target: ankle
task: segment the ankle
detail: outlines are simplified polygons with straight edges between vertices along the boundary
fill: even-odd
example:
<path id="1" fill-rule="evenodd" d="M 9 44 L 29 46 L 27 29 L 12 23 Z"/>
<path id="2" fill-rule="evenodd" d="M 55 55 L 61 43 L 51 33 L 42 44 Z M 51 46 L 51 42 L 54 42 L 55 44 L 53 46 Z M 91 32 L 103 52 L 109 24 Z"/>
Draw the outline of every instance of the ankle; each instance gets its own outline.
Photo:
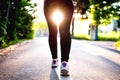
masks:
<path id="1" fill-rule="evenodd" d="M 60 63 L 69 63 L 67 61 L 63 61 Z"/>
<path id="2" fill-rule="evenodd" d="M 54 58 L 53 60 L 58 60 L 58 58 Z"/>

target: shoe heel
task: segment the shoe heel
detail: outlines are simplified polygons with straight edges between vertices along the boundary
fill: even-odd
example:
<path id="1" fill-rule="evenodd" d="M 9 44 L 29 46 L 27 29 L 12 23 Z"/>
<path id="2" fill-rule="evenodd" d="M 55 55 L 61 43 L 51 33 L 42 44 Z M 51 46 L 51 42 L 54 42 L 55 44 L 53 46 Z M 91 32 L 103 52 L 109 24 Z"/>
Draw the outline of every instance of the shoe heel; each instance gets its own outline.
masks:
<path id="1" fill-rule="evenodd" d="M 69 76 L 68 71 L 66 70 L 61 70 L 61 76 Z"/>

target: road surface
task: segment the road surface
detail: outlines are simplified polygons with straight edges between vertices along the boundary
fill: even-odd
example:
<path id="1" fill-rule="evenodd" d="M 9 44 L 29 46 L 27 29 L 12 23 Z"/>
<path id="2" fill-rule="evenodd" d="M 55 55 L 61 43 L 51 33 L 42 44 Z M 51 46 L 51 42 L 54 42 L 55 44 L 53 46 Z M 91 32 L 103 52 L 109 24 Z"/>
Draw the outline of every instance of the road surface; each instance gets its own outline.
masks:
<path id="1" fill-rule="evenodd" d="M 4 56 L 3 58 L 0 62 L 0 80 L 120 80 L 120 52 L 107 48 L 104 46 L 100 46 L 93 44 L 94 42 L 91 43 L 90 41 L 81 40 L 77 40 L 73 39 L 72 41 L 72 45 L 71 50 L 70 57 L 69 61 L 70 75 L 69 77 L 64 77 L 60 76 L 60 63 L 58 68 L 54 69 L 51 68 L 51 61 L 52 61 L 48 44 L 47 37 L 42 37 L 29 41 L 29 42 L 25 44 L 20 46 L 13 51 Z M 59 60 L 60 58 L 60 46 L 58 46 L 59 48 Z M 58 41 L 59 43 L 59 38 Z"/>

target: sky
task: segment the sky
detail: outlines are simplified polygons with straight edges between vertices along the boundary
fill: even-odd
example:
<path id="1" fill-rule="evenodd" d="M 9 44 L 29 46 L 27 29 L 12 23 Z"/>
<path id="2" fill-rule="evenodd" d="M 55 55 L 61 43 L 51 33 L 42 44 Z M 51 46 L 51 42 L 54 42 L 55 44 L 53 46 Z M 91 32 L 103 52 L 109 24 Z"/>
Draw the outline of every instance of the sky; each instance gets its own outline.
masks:
<path id="1" fill-rule="evenodd" d="M 41 21 L 45 21 L 44 13 L 43 10 L 44 0 L 31 0 L 31 3 L 37 3 L 37 7 L 34 9 L 37 9 L 36 13 L 35 11 L 35 16 L 37 16 L 37 19 L 34 21 L 40 22 Z"/>

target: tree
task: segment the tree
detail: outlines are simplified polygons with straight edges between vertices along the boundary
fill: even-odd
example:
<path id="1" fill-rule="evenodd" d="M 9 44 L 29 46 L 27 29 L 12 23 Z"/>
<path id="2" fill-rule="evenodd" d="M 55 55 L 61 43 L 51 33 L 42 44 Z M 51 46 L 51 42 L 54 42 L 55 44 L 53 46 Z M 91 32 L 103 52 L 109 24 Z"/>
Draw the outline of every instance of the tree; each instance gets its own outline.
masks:
<path id="1" fill-rule="evenodd" d="M 82 15 L 86 13 L 87 10 L 92 16 L 93 23 L 97 25 L 95 26 L 98 27 L 99 24 L 107 24 L 111 22 L 111 19 L 116 18 L 120 19 L 119 17 L 120 15 L 120 0 L 73 0 L 78 3 L 75 5 L 75 8 L 79 11 L 81 11 L 78 13 L 82 14 Z M 99 28 L 95 28 L 97 29 Z M 84 13 L 81 13 L 82 12 Z"/>
<path id="2" fill-rule="evenodd" d="M 16 23 L 17 29 L 16 31 L 18 32 L 16 33 L 18 37 L 18 38 L 22 39 L 27 38 L 32 38 L 33 36 L 32 37 L 33 33 L 33 30 L 31 29 L 32 21 L 34 18 L 29 12 L 31 11 L 34 12 L 33 8 L 37 5 L 35 4 L 32 5 L 30 2 L 30 0 L 21 0 L 20 6 L 20 10 L 18 12 L 18 18 Z"/>
<path id="3" fill-rule="evenodd" d="M 103 0 L 105 1 L 101 0 L 92 0 L 90 1 L 91 3 L 90 2 L 91 5 L 89 9 L 89 11 L 93 16 L 93 20 L 95 20 L 97 24 L 103 23 L 107 24 L 111 21 L 109 20 L 115 17 L 119 17 L 119 13 L 118 12 L 120 11 L 119 8 L 120 10 L 120 5 L 113 5 L 119 2 L 120 0 Z"/>
<path id="4" fill-rule="evenodd" d="M 32 38 L 33 36 L 33 30 L 31 28 L 32 20 L 35 18 L 31 15 L 33 14 L 28 13 L 31 12 L 29 11 L 34 12 L 33 8 L 37 5 L 35 4 L 31 4 L 30 1 L 32 0 L 0 0 L 0 49 L 2 45 L 3 47 L 8 46 L 11 41 L 15 41 L 19 39 L 21 39 Z"/>
<path id="5" fill-rule="evenodd" d="M 15 34 L 16 32 L 16 27 L 17 17 L 17 13 L 20 0 L 10 0 L 8 4 L 9 8 L 8 7 L 9 11 L 7 14 L 8 14 L 7 18 L 8 17 L 7 27 L 6 32 L 7 30 L 7 34 L 6 37 L 7 35 L 7 40 L 10 41 L 15 40 L 16 36 Z"/>
<path id="6" fill-rule="evenodd" d="M 120 5 L 120 0 L 73 0 L 73 1 L 78 3 L 76 4 L 75 7 L 79 12 L 80 10 L 80 14 L 85 14 L 87 10 L 89 12 L 91 12 L 89 13 L 93 15 L 93 20 L 95 20 L 97 24 L 104 23 L 102 22 L 107 22 L 107 24 L 109 20 L 114 17 L 119 17 L 120 13 L 120 7 L 119 3 Z"/>
<path id="7" fill-rule="evenodd" d="M 7 20 L 6 15 L 7 17 L 7 11 L 8 13 L 7 8 L 9 7 L 8 4 L 9 1 L 7 0 L 8 1 L 4 0 L 0 0 L 0 46 L 3 44 L 5 44 L 5 37 L 7 33 L 6 28 L 7 30 Z"/>

